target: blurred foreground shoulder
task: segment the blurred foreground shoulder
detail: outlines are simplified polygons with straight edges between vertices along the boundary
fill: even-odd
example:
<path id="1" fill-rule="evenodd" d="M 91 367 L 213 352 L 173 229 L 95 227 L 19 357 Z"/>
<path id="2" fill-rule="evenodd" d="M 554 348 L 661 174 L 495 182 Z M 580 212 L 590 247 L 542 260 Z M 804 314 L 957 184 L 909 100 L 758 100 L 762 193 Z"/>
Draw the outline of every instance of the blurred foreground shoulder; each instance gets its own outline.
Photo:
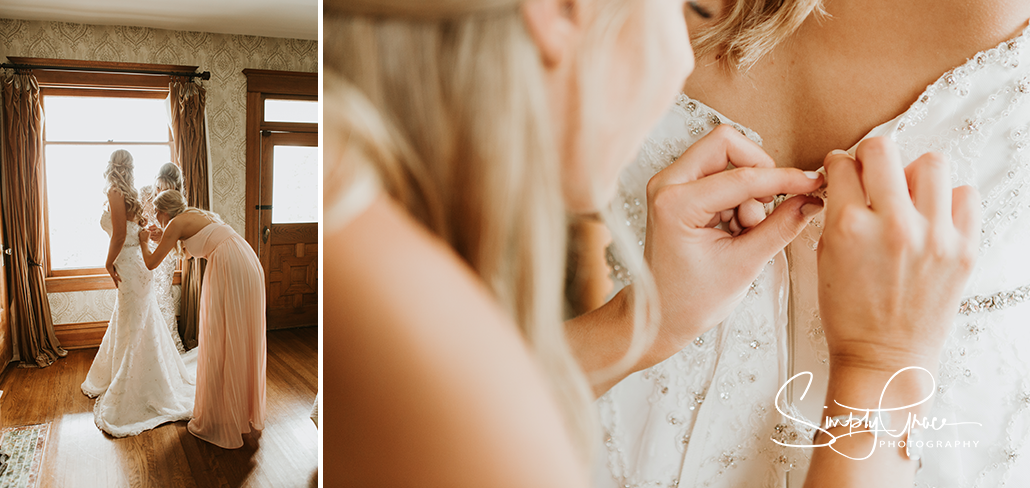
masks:
<path id="1" fill-rule="evenodd" d="M 324 254 L 324 403 L 323 420 L 324 475 L 326 486 L 334 486 L 567 487 L 587 486 L 585 471 L 564 426 L 559 409 L 517 328 L 501 310 L 473 271 L 442 241 L 416 223 L 393 199 L 376 192 L 362 211 L 342 224 L 330 225 L 331 205 L 327 203 Z"/>

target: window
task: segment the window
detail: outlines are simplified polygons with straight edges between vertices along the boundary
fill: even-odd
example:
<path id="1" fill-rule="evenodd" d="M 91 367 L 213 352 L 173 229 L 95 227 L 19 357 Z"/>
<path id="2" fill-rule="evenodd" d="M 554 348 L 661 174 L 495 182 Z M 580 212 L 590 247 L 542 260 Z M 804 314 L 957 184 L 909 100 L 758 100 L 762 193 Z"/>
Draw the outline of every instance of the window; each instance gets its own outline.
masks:
<path id="1" fill-rule="evenodd" d="M 102 269 L 108 252 L 109 236 L 100 228 L 100 217 L 107 199 L 103 191 L 105 183 L 103 176 L 110 154 L 117 149 L 127 149 L 133 156 L 136 189 L 152 183 L 160 166 L 171 160 L 171 138 L 165 101 L 153 98 L 50 95 L 43 89 L 43 104 L 46 121 L 44 128 L 44 152 L 46 172 L 47 212 L 49 251 L 48 261 L 52 275 L 59 275 L 62 270 Z"/>
<path id="2" fill-rule="evenodd" d="M 100 218 L 106 202 L 104 172 L 111 153 L 117 149 L 125 149 L 132 153 L 135 167 L 134 182 L 137 188 L 153 183 L 158 167 L 171 160 L 172 144 L 166 102 L 171 75 L 158 73 L 194 73 L 198 67 L 186 66 L 8 57 L 15 64 L 42 66 L 33 70 L 41 89 L 44 114 L 44 127 L 45 207 L 44 211 L 47 287 L 48 293 L 115 288 L 104 268 L 109 242 L 108 235 L 100 228 Z M 173 277 L 173 283 L 179 283 L 178 270 Z"/>
<path id="3" fill-rule="evenodd" d="M 285 223 L 312 223 L 318 221 L 318 164 L 317 147 L 307 146 L 297 146 L 273 145 L 272 187 L 275 203 L 272 208 L 272 222 L 276 224 Z"/>
<path id="4" fill-rule="evenodd" d="M 264 101 L 264 121 L 269 122 L 318 123 L 318 102 L 310 100 L 294 100 L 267 98 Z"/>

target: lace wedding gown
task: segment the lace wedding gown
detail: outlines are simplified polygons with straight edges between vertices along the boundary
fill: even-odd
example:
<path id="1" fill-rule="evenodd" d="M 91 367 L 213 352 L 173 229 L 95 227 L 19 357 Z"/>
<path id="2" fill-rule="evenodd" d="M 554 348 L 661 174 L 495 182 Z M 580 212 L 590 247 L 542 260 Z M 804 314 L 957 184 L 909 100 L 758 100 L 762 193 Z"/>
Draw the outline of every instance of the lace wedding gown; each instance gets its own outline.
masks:
<path id="1" fill-rule="evenodd" d="M 140 228 L 136 222 L 127 222 L 125 243 L 114 264 L 122 280 L 117 288 L 117 303 L 99 350 L 81 387 L 84 394 L 97 398 L 94 408 L 95 424 L 101 429 L 115 437 L 136 435 L 166 422 L 191 419 L 193 411 L 195 389 L 193 376 L 180 356 L 169 334 L 154 291 L 154 278 L 143 262 L 138 235 Z M 105 210 L 100 224 L 108 234 L 112 234 L 111 214 Z"/>
<path id="2" fill-rule="evenodd" d="M 1027 486 L 1030 482 L 1030 457 L 1025 448 L 1030 429 L 1030 302 L 1030 153 L 1030 31 L 1028 27 L 1020 36 L 981 53 L 938 78 L 906 112 L 872 130 L 867 136 L 886 136 L 896 141 L 907 163 L 929 150 L 945 154 L 951 165 L 953 185 L 973 184 L 981 192 L 983 217 L 979 258 L 941 358 L 932 415 L 953 422 L 982 423 L 925 430 L 924 468 L 916 476 L 917 487 L 972 487 Z M 820 214 L 785 251 L 772 259 L 728 319 L 664 362 L 626 378 L 597 401 L 605 434 L 593 472 L 597 487 L 802 486 L 811 451 L 777 445 L 772 439 L 791 444 L 810 443 L 812 430 L 778 413 L 774 403 L 778 389 L 794 374 L 808 370 L 815 375 L 811 390 L 799 401 L 805 383 L 797 381 L 777 403 L 794 418 L 804 417 L 819 423 L 827 384 L 827 351 L 818 310 L 816 280 L 816 250 L 822 219 Z M 649 178 L 676 159 L 684 150 L 719 124 L 730 124 L 759 144 L 762 138 L 695 100 L 682 96 L 647 141 L 636 162 L 623 173 L 613 210 L 637 235 L 642 252 L 646 208 L 645 185 Z M 617 287 L 632 281 L 617 253 L 608 253 Z"/>

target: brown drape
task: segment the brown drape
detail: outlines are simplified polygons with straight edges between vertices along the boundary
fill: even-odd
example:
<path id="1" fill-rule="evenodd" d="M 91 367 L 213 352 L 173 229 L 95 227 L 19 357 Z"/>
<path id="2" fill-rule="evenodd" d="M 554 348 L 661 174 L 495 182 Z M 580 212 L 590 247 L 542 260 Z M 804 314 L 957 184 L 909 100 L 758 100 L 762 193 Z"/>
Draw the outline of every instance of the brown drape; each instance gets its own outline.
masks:
<path id="1" fill-rule="evenodd" d="M 206 90 L 198 84 L 184 78 L 171 81 L 169 88 L 173 159 L 182 169 L 184 183 L 183 192 L 189 205 L 201 209 L 210 210 L 210 203 L 208 183 L 208 150 L 205 114 Z M 197 346 L 199 307 L 202 278 L 206 260 L 198 258 L 191 258 L 184 263 L 182 272 L 181 315 L 180 333 L 186 348 L 192 348 Z"/>
<path id="2" fill-rule="evenodd" d="M 61 347 L 55 334 L 45 283 L 44 261 L 43 196 L 44 192 L 43 167 L 43 116 L 39 85 L 32 74 L 13 74 L 4 78 L 2 84 L 3 100 L 2 135 L 3 139 L 1 197 L 6 241 L 11 248 L 11 262 L 8 268 L 9 308 L 15 359 L 42 367 L 48 366 L 68 353 Z"/>

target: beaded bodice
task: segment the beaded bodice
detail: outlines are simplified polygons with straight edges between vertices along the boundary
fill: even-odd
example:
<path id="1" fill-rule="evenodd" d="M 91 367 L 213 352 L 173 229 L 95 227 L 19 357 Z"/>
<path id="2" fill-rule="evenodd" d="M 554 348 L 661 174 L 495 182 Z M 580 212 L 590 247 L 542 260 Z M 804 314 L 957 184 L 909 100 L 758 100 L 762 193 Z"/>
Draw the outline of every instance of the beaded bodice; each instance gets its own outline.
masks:
<path id="1" fill-rule="evenodd" d="M 966 444 L 933 450 L 916 480 L 919 487 L 1024 485 L 1030 482 L 1030 456 L 1021 456 L 1030 428 L 1030 309 L 1030 258 L 1026 251 L 1030 234 L 1030 27 L 1019 36 L 981 53 L 937 79 L 905 113 L 871 131 L 866 137 L 887 136 L 896 141 L 907 163 L 929 150 L 944 153 L 951 165 L 953 184 L 972 184 L 981 191 L 983 214 L 980 256 L 942 355 L 933 415 L 982 424 L 927 433 L 929 441 L 970 441 Z M 692 486 L 801 486 L 807 467 L 807 450 L 776 445 L 771 438 L 788 444 L 808 442 L 812 430 L 779 414 L 773 402 L 780 386 L 796 372 L 811 371 L 815 380 L 804 401 L 790 388 L 779 406 L 794 418 L 819 419 L 826 388 L 827 356 L 817 302 L 815 260 L 822 219 L 819 215 L 785 251 L 771 261 L 732 315 L 669 360 L 627 378 L 598 400 L 605 442 L 595 468 L 596 486 L 643 487 Z M 730 124 L 759 144 L 762 138 L 697 101 L 682 95 L 647 141 L 636 161 L 623 173 L 612 213 L 637 234 L 637 253 L 643 250 L 647 181 L 718 124 Z M 616 287 L 633 282 L 617 252 L 610 250 L 608 257 Z"/>

